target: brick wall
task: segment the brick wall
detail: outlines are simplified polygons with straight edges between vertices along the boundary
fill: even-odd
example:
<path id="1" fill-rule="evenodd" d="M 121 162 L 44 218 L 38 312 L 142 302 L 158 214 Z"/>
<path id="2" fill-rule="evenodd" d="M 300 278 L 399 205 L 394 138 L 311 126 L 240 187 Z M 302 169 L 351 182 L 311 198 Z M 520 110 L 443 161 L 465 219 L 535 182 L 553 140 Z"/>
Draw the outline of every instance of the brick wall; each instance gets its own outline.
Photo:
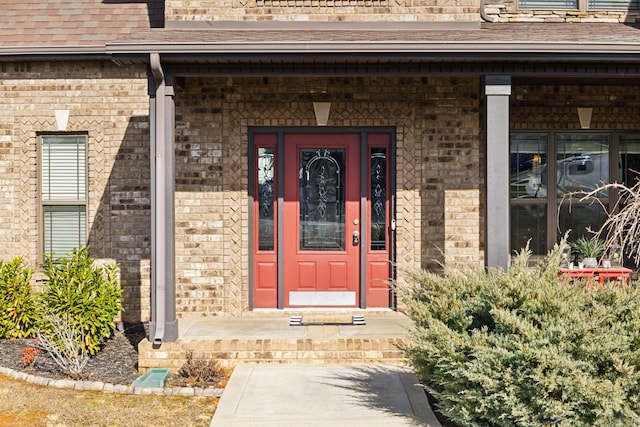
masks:
<path id="1" fill-rule="evenodd" d="M 248 309 L 249 281 L 247 170 L 248 130 L 249 126 L 315 126 L 312 92 L 326 92 L 323 97 L 332 101 L 328 126 L 372 127 L 376 126 L 397 127 L 397 250 L 399 271 L 432 266 L 443 260 L 443 254 L 477 264 L 483 263 L 480 247 L 482 217 L 479 209 L 482 180 L 478 94 L 479 86 L 477 79 L 419 78 L 372 78 L 271 78 L 185 79 L 176 93 L 177 140 L 176 248 L 178 270 L 177 299 L 180 315 L 238 315 Z M 457 214 L 458 225 L 445 222 L 445 198 L 450 197 L 472 208 Z M 470 240 L 450 247 L 446 242 L 462 238 Z"/>
<path id="2" fill-rule="evenodd" d="M 478 254 L 480 254 L 480 242 L 479 238 L 480 230 L 480 189 L 470 190 L 462 190 L 445 190 L 444 199 L 444 222 L 445 226 L 444 259 L 445 265 L 461 265 L 478 264 Z"/>
<path id="3" fill-rule="evenodd" d="M 248 268 L 247 129 L 251 126 L 314 126 L 313 92 L 326 92 L 322 96 L 333 100 L 328 126 L 395 126 L 397 131 L 397 259 L 402 283 L 404 269 L 423 267 L 436 269 L 439 262 L 483 264 L 484 243 L 484 177 L 480 85 L 477 79 L 439 78 L 370 78 L 304 78 L 184 79 L 176 95 L 177 133 L 176 185 L 178 308 L 179 316 L 238 315 L 247 310 L 249 287 Z M 594 106 L 592 129 L 636 129 L 638 113 L 637 90 L 628 87 L 578 86 L 513 86 L 511 125 L 513 129 L 579 129 L 576 106 Z"/>
<path id="4" fill-rule="evenodd" d="M 406 22 L 478 22 L 480 18 L 480 0 L 435 0 L 431 1 L 421 0 L 214 0 L 170 0 L 165 3 L 165 16 L 167 21 L 324 21 L 328 22 L 351 21 Z"/>
<path id="5" fill-rule="evenodd" d="M 484 189 L 484 150 L 481 142 L 480 95 L 479 81 L 472 79 L 433 79 L 429 84 L 435 89 L 425 92 L 421 121 L 417 123 L 422 133 L 423 155 L 419 164 L 423 172 L 421 197 L 424 207 L 422 228 L 422 265 L 433 270 L 444 260 L 465 260 L 482 265 L 483 259 L 484 216 L 479 208 L 483 205 Z M 452 246 L 451 241 L 460 242 L 461 237 L 456 225 L 450 221 L 451 203 L 467 206 L 467 210 L 458 213 L 457 219 L 476 230 L 464 234 L 469 240 L 463 248 L 462 242 Z"/>
<path id="6" fill-rule="evenodd" d="M 247 309 L 248 291 L 247 126 L 314 126 L 314 117 L 308 89 L 331 85 L 334 99 L 330 126 L 397 126 L 398 150 L 398 262 L 401 267 L 418 268 L 429 258 L 427 246 L 444 247 L 445 225 L 430 222 L 429 217 L 442 215 L 443 188 L 428 188 L 441 175 L 455 177 L 454 169 L 470 170 L 450 161 L 448 166 L 434 166 L 438 159 L 422 158 L 431 149 L 458 149 L 450 145 L 446 121 L 466 110 L 474 114 L 473 95 L 466 99 L 462 108 L 449 99 L 436 109 L 434 105 L 448 80 L 298 79 L 294 83 L 288 79 L 221 79 L 189 80 L 176 96 L 176 238 L 177 302 L 180 315 L 240 314 Z M 56 131 L 54 109 L 70 109 L 69 131 L 88 132 L 89 200 L 88 204 L 91 254 L 98 258 L 113 258 L 121 264 L 122 285 L 125 291 L 125 320 L 149 319 L 149 259 L 150 247 L 148 98 L 144 70 L 107 64 L 58 64 L 4 65 L 1 88 L 12 101 L 10 109 L 3 110 L 0 141 L 3 195 L 9 202 L 3 204 L 0 213 L 4 226 L 1 253 L 3 260 L 21 254 L 32 268 L 40 262 L 38 254 L 37 151 L 38 132 Z M 429 131 L 412 122 L 428 122 Z M 431 163 L 423 177 L 423 160 Z"/>
<path id="7" fill-rule="evenodd" d="M 222 106 L 225 91 L 196 79 L 190 79 L 176 95 L 176 282 L 178 312 L 182 315 L 214 315 L 224 312 L 225 291 L 225 270 L 235 262 L 226 258 L 225 248 L 231 244 L 225 240 L 225 230 L 230 221 L 238 221 L 242 218 L 232 213 L 226 208 L 230 202 L 227 194 L 229 177 L 222 174 L 242 170 L 240 166 L 230 170 L 224 167 L 228 149 L 222 138 L 223 117 Z"/>
<path id="8" fill-rule="evenodd" d="M 629 130 L 638 131 L 640 127 L 640 88 L 632 85 L 616 86 L 600 86 L 556 85 L 547 84 L 543 85 L 531 85 L 513 86 L 511 101 L 511 128 L 515 130 L 573 130 L 580 129 L 580 125 L 577 107 L 589 107 L 593 108 L 592 118 L 590 126 L 591 130 Z"/>
<path id="9" fill-rule="evenodd" d="M 406 269 L 436 267 L 440 261 L 483 264 L 484 217 L 484 179 L 480 81 L 475 78 L 424 77 L 280 78 L 259 78 L 178 78 L 176 101 L 176 253 L 177 301 L 179 316 L 241 315 L 248 307 L 249 286 L 247 133 L 250 126 L 315 126 L 312 102 L 320 96 L 332 102 L 328 126 L 368 127 L 395 127 L 397 134 L 397 261 L 401 284 Z M 105 63 L 42 63 L 1 65 L 0 91 L 6 105 L 0 112 L 0 187 L 3 201 L 0 205 L 0 260 L 20 255 L 33 269 L 39 265 L 38 132 L 57 132 L 54 109 L 70 109 L 68 131 L 88 133 L 89 221 L 92 256 L 119 261 L 126 302 L 124 320 L 149 320 L 150 193 L 148 96 L 146 68 Z M 516 129 L 579 129 L 577 106 L 594 107 L 591 129 L 638 129 L 640 89 L 632 86 L 610 86 L 514 85 L 511 101 L 511 128 Z"/>
<path id="10" fill-rule="evenodd" d="M 176 256 L 178 316 L 238 315 L 248 309 L 249 281 L 247 170 L 247 131 L 250 126 L 315 126 L 312 100 L 319 91 L 333 101 L 328 126 L 395 127 L 397 134 L 397 260 L 402 283 L 403 270 L 430 266 L 448 256 L 479 264 L 483 261 L 480 247 L 483 218 L 479 208 L 482 186 L 478 79 L 367 77 L 363 78 L 226 78 L 178 79 L 176 99 Z M 11 103 L 0 114 L 1 185 L 7 202 L 0 207 L 0 219 L 4 225 L 0 258 L 7 259 L 21 254 L 32 268 L 38 266 L 38 167 L 37 162 L 38 132 L 56 131 L 54 109 L 70 109 L 69 131 L 88 132 L 89 201 L 88 206 L 92 256 L 119 261 L 125 297 L 124 320 L 149 320 L 150 193 L 148 96 L 145 68 L 121 67 L 108 63 L 80 64 L 4 64 L 0 90 Z M 454 224 L 447 219 L 446 199 L 463 201 L 470 209 L 464 208 Z M 448 245 L 454 238 L 460 241 L 461 227 L 465 227 L 464 242 Z"/>
<path id="11" fill-rule="evenodd" d="M 37 268 L 42 261 L 39 246 L 41 235 L 39 228 L 38 179 L 38 133 L 43 132 L 57 132 L 54 109 L 70 110 L 67 132 L 87 132 L 88 181 L 89 191 L 87 203 L 89 235 L 92 256 L 101 259 L 114 259 L 121 264 L 121 282 L 125 295 L 125 320 L 149 319 L 150 200 L 149 195 L 149 132 L 146 67 L 118 66 L 112 63 L 59 63 L 37 62 L 32 63 L 4 63 L 0 65 L 0 98 L 6 101 L 0 111 L 0 185 L 3 201 L 0 205 L 0 260 L 22 256 L 30 268 Z"/>

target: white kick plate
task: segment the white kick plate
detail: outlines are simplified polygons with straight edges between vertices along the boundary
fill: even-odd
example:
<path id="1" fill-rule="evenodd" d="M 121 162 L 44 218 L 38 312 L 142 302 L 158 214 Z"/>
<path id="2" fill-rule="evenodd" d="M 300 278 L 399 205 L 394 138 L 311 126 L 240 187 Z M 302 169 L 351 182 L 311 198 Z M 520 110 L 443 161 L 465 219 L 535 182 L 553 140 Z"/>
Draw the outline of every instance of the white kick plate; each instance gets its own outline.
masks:
<path id="1" fill-rule="evenodd" d="M 356 292 L 351 291 L 347 292 L 343 291 L 293 291 L 289 293 L 289 306 L 356 306 Z"/>

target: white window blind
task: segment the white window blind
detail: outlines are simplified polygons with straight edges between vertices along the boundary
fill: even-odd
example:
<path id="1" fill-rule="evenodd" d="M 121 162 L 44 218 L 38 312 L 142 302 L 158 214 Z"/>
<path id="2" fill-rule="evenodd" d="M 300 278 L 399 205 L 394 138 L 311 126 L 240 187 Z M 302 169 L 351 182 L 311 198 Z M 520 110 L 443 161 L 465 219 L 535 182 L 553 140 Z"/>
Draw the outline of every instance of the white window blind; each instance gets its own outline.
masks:
<path id="1" fill-rule="evenodd" d="M 43 137 L 42 150 L 42 201 L 84 201 L 86 192 L 86 155 L 85 138 L 80 136 Z"/>
<path id="2" fill-rule="evenodd" d="M 519 7 L 523 8 L 540 9 L 578 9 L 578 0 L 519 0 Z"/>
<path id="3" fill-rule="evenodd" d="M 640 7 L 640 1 L 636 0 L 589 0 L 589 9 L 597 9 L 614 10 L 618 9 L 623 10 L 638 10 Z"/>
<path id="4" fill-rule="evenodd" d="M 56 258 L 65 256 L 71 253 L 73 249 L 86 245 L 87 240 L 86 211 L 86 140 L 86 136 L 42 136 L 41 166 L 41 172 L 43 215 L 44 251 L 48 254 L 53 254 Z"/>
<path id="5" fill-rule="evenodd" d="M 552 10 L 573 9 L 578 9 L 579 5 L 578 0 L 518 0 L 519 8 L 532 9 Z M 636 11 L 640 9 L 640 0 L 588 0 L 588 10 L 629 10 Z"/>
<path id="6" fill-rule="evenodd" d="M 57 257 L 61 257 L 71 253 L 73 248 L 78 248 L 86 244 L 86 218 L 85 205 L 81 206 L 44 206 L 44 232 L 45 252 L 49 254 L 53 254 Z"/>

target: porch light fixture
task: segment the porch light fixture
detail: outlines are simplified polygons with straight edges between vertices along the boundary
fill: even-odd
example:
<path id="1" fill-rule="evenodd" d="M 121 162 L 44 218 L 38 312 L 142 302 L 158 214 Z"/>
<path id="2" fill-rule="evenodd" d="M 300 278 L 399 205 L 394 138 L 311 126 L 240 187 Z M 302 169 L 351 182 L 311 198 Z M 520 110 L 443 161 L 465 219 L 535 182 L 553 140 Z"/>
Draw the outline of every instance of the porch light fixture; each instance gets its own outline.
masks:
<path id="1" fill-rule="evenodd" d="M 313 102 L 314 111 L 317 123 L 317 126 L 326 126 L 327 124 L 331 106 L 331 102 Z"/>
<path id="2" fill-rule="evenodd" d="M 580 125 L 582 129 L 588 129 L 590 128 L 593 109 L 594 108 L 588 107 L 579 107 L 577 108 L 579 117 Z"/>
<path id="3" fill-rule="evenodd" d="M 66 131 L 67 129 L 68 122 L 70 110 L 54 110 L 56 124 L 58 131 Z"/>

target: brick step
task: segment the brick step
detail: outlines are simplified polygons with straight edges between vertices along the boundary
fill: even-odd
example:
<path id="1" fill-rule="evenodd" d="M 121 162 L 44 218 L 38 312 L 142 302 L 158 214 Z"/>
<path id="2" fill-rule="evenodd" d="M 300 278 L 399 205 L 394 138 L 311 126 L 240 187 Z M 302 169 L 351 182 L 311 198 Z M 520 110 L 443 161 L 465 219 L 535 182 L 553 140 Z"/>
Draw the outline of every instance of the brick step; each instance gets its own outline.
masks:
<path id="1" fill-rule="evenodd" d="M 396 313 L 355 313 L 342 311 L 337 313 L 302 313 L 302 322 L 295 324 L 291 322 L 291 314 L 275 316 L 249 316 L 233 318 L 208 318 L 182 319 L 180 323 L 179 339 L 174 342 L 165 342 L 156 348 L 148 339 L 139 343 L 139 369 L 143 372 L 151 368 L 168 368 L 175 371 L 185 363 L 187 354 L 192 351 L 195 358 L 216 359 L 224 366 L 233 366 L 241 362 L 306 363 L 371 363 L 380 362 L 398 364 L 407 363 L 399 347 L 409 344 L 408 330 L 411 324 L 409 319 Z M 354 316 L 364 316 L 364 323 L 353 322 Z"/>
<path id="2" fill-rule="evenodd" d="M 174 342 L 162 344 L 159 349 L 154 349 L 152 343 L 145 339 L 139 343 L 139 368 L 142 373 L 151 368 L 167 368 L 177 371 L 186 361 L 186 354 L 192 350 L 195 358 L 215 359 L 224 366 L 234 366 L 240 362 L 279 363 L 369 363 L 381 362 L 396 364 L 406 364 L 405 360 L 399 346 L 410 343 L 407 339 L 395 338 L 340 338 L 329 340 L 307 338 L 295 340 L 265 339 L 244 339 Z"/>

